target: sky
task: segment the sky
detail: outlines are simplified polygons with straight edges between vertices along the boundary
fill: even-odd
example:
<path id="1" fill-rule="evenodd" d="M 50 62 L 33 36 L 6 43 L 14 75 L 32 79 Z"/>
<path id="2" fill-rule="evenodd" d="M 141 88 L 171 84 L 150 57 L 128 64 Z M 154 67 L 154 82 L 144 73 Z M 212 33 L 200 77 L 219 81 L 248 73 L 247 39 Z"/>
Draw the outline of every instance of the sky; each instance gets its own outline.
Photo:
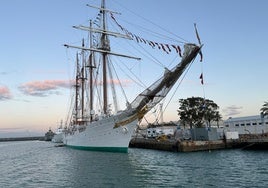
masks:
<path id="1" fill-rule="evenodd" d="M 197 23 L 199 35 L 203 44 L 203 62 L 199 62 L 199 56 L 185 77 L 176 94 L 175 99 L 171 99 L 170 108 L 164 115 L 164 121 L 178 121 L 177 109 L 179 104 L 177 99 L 195 96 L 203 96 L 214 101 L 220 108 L 220 112 L 223 118 L 256 115 L 260 113 L 260 109 L 266 100 L 268 101 L 268 89 L 266 83 L 268 64 L 267 44 L 268 40 L 267 10 L 268 4 L 267 0 L 228 0 L 224 1 L 204 0 L 123 0 L 107 0 L 108 8 L 122 13 L 115 16 L 126 27 L 132 31 L 136 32 L 138 26 L 129 24 L 138 21 L 139 27 L 148 26 L 142 22 L 150 20 L 152 27 L 156 25 L 162 27 L 155 27 L 157 32 L 167 30 L 188 41 L 197 43 L 193 25 Z M 89 18 L 96 16 L 96 10 L 86 6 L 86 4 L 99 5 L 99 0 L 2 0 L 0 4 L 0 21 L 1 25 L 0 46 L 0 137 L 7 135 L 25 133 L 32 135 L 38 133 L 43 134 L 50 128 L 55 129 L 61 120 L 66 118 L 70 101 L 70 89 L 69 84 L 73 74 L 73 52 L 64 48 L 63 43 L 75 43 L 81 39 L 80 31 L 74 30 L 71 26 L 88 23 Z M 158 71 L 152 71 L 154 67 L 148 65 L 141 74 L 142 80 L 151 81 Z M 203 72 L 204 85 L 200 84 L 199 76 Z M 161 52 L 157 52 L 163 62 L 168 60 L 161 57 Z M 149 39 L 151 35 L 141 35 Z"/>

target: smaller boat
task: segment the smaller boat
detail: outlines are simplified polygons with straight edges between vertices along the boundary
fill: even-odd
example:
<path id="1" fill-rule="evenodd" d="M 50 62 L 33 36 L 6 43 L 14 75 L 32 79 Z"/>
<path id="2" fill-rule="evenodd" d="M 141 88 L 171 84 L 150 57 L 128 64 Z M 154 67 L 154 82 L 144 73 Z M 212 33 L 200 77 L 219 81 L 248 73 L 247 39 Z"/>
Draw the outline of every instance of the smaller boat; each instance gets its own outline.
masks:
<path id="1" fill-rule="evenodd" d="M 49 131 L 45 133 L 44 140 L 45 141 L 51 141 L 55 133 L 50 129 L 52 128 L 49 128 Z"/>
<path id="2" fill-rule="evenodd" d="M 55 133 L 51 141 L 54 143 L 63 143 L 64 128 L 62 126 L 62 121 L 60 125 L 61 126 L 59 126 L 55 132 Z"/>

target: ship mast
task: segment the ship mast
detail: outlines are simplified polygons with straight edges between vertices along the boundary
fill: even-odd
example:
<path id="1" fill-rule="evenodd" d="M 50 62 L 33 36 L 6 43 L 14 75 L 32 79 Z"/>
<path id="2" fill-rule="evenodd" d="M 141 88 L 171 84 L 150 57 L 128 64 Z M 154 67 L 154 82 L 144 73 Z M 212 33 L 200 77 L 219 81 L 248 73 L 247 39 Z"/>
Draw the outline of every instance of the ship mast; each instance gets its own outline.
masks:
<path id="1" fill-rule="evenodd" d="M 90 83 L 89 81 L 90 99 L 90 120 L 92 120 L 94 112 L 93 111 L 93 69 L 96 68 L 94 62 L 94 52 L 100 53 L 100 56 L 102 63 L 103 94 L 102 99 L 103 97 L 102 110 L 103 114 L 106 115 L 109 113 L 108 106 L 108 94 L 107 83 L 108 55 L 112 55 L 121 57 L 134 59 L 141 60 L 141 58 L 136 57 L 123 54 L 115 53 L 117 52 L 112 52 L 110 46 L 110 42 L 108 36 L 111 36 L 123 38 L 130 40 L 133 39 L 127 35 L 115 32 L 108 31 L 107 24 L 107 13 L 112 13 L 119 14 L 119 13 L 106 9 L 105 0 L 102 0 L 101 4 L 101 8 L 95 7 L 96 6 L 86 5 L 90 7 L 100 9 L 102 23 L 100 29 L 92 27 L 92 22 L 89 27 L 81 25 L 77 26 L 73 26 L 73 28 L 88 31 L 90 31 L 91 40 L 89 48 L 85 46 L 83 41 L 82 46 L 77 46 L 66 44 L 63 45 L 68 48 L 73 48 L 82 50 L 81 54 L 82 56 L 82 68 L 80 71 L 79 78 L 81 75 L 81 88 L 82 92 L 81 101 L 81 106 L 82 120 L 84 120 L 84 110 L 85 106 L 84 102 L 85 78 L 86 74 L 85 70 L 85 66 L 89 68 L 89 77 Z M 100 33 L 100 45 L 96 48 L 92 43 L 93 39 L 92 38 L 92 33 Z M 90 51 L 89 64 L 85 65 L 85 51 Z M 75 110 L 78 115 L 78 106 L 76 103 Z M 78 101 L 78 92 L 76 95 L 76 101 Z M 77 114 L 76 121 L 79 119 Z M 77 85 L 78 88 L 78 82 Z"/>
<path id="2" fill-rule="evenodd" d="M 89 61 L 89 84 L 90 90 L 89 88 L 90 94 L 90 121 L 94 120 L 93 119 L 93 114 L 94 116 L 93 109 L 93 101 L 94 103 L 93 98 L 93 68 L 95 68 L 94 64 L 93 66 L 94 58 L 94 52 L 92 51 L 90 52 Z M 90 48 L 93 48 L 93 42 L 92 31 L 90 31 Z M 90 20 L 90 27 L 92 30 L 92 20 Z"/>
<path id="3" fill-rule="evenodd" d="M 75 121 L 74 123 L 77 123 L 78 119 L 78 108 L 79 92 L 79 67 L 78 52 L 76 55 L 76 76 L 75 91 L 75 118 L 74 122 Z"/>
<path id="4" fill-rule="evenodd" d="M 84 105 L 85 101 L 85 59 L 84 50 L 82 50 L 82 55 L 81 53 L 82 58 L 82 62 L 81 77 L 81 86 L 82 84 L 81 91 L 82 89 L 81 93 L 82 91 L 81 95 L 82 93 L 81 106 L 81 118 L 82 122 L 84 119 L 84 115 L 85 107 L 84 109 L 85 103 Z M 84 38 L 82 41 L 82 47 L 84 47 Z"/>
<path id="5" fill-rule="evenodd" d="M 106 33 L 106 11 L 105 0 L 102 0 L 101 6 L 102 20 L 102 30 L 105 32 L 102 32 L 101 39 L 101 50 L 108 51 L 109 53 L 110 49 L 110 46 L 108 37 Z M 102 53 L 103 71 L 103 113 L 106 114 L 107 114 L 108 99 L 107 96 L 107 61 L 108 61 L 107 56 L 108 54 L 105 52 Z"/>

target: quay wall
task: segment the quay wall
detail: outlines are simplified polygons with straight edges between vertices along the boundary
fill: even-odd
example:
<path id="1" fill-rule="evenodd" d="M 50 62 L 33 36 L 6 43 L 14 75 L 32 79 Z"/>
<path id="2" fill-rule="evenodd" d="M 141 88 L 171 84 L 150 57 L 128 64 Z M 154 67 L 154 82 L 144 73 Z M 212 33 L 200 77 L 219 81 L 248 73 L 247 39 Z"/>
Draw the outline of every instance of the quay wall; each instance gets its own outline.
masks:
<path id="1" fill-rule="evenodd" d="M 176 151 L 178 150 L 177 146 L 177 142 L 174 140 L 158 140 L 154 139 L 138 138 L 133 138 L 130 142 L 129 147 L 138 148 L 153 149 L 157 150 L 172 151 Z"/>
<path id="2" fill-rule="evenodd" d="M 253 147 L 250 148 L 258 148 L 257 146 L 261 145 L 262 147 L 263 148 L 267 148 L 268 150 L 268 141 L 264 142 L 263 140 L 254 141 L 247 140 L 240 141 L 242 140 L 229 140 L 225 141 L 225 140 L 204 141 L 200 141 L 184 140 L 182 141 L 173 139 L 159 140 L 151 138 L 133 138 L 130 143 L 128 147 L 138 148 L 151 149 L 168 151 L 179 152 L 185 152 L 206 151 L 224 149 L 232 149 L 236 148 L 247 149 L 249 145 Z"/>
<path id="3" fill-rule="evenodd" d="M 162 140 L 141 138 L 133 138 L 130 142 L 129 147 L 137 148 L 152 149 L 168 151 L 183 152 L 201 151 L 208 150 L 231 148 L 233 147 L 232 143 L 226 143 L 222 140 L 212 141 L 180 141 L 173 139 Z"/>

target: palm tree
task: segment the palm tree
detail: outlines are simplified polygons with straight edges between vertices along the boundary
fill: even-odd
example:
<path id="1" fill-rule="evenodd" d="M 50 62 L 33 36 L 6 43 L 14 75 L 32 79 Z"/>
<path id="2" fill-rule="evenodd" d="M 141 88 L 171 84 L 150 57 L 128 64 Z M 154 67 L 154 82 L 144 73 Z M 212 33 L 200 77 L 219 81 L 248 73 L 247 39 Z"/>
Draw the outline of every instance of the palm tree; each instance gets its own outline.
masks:
<path id="1" fill-rule="evenodd" d="M 264 116 L 268 116 L 268 102 L 264 102 L 264 103 L 261 109 L 260 108 L 261 113 L 263 116 L 264 118 Z"/>

